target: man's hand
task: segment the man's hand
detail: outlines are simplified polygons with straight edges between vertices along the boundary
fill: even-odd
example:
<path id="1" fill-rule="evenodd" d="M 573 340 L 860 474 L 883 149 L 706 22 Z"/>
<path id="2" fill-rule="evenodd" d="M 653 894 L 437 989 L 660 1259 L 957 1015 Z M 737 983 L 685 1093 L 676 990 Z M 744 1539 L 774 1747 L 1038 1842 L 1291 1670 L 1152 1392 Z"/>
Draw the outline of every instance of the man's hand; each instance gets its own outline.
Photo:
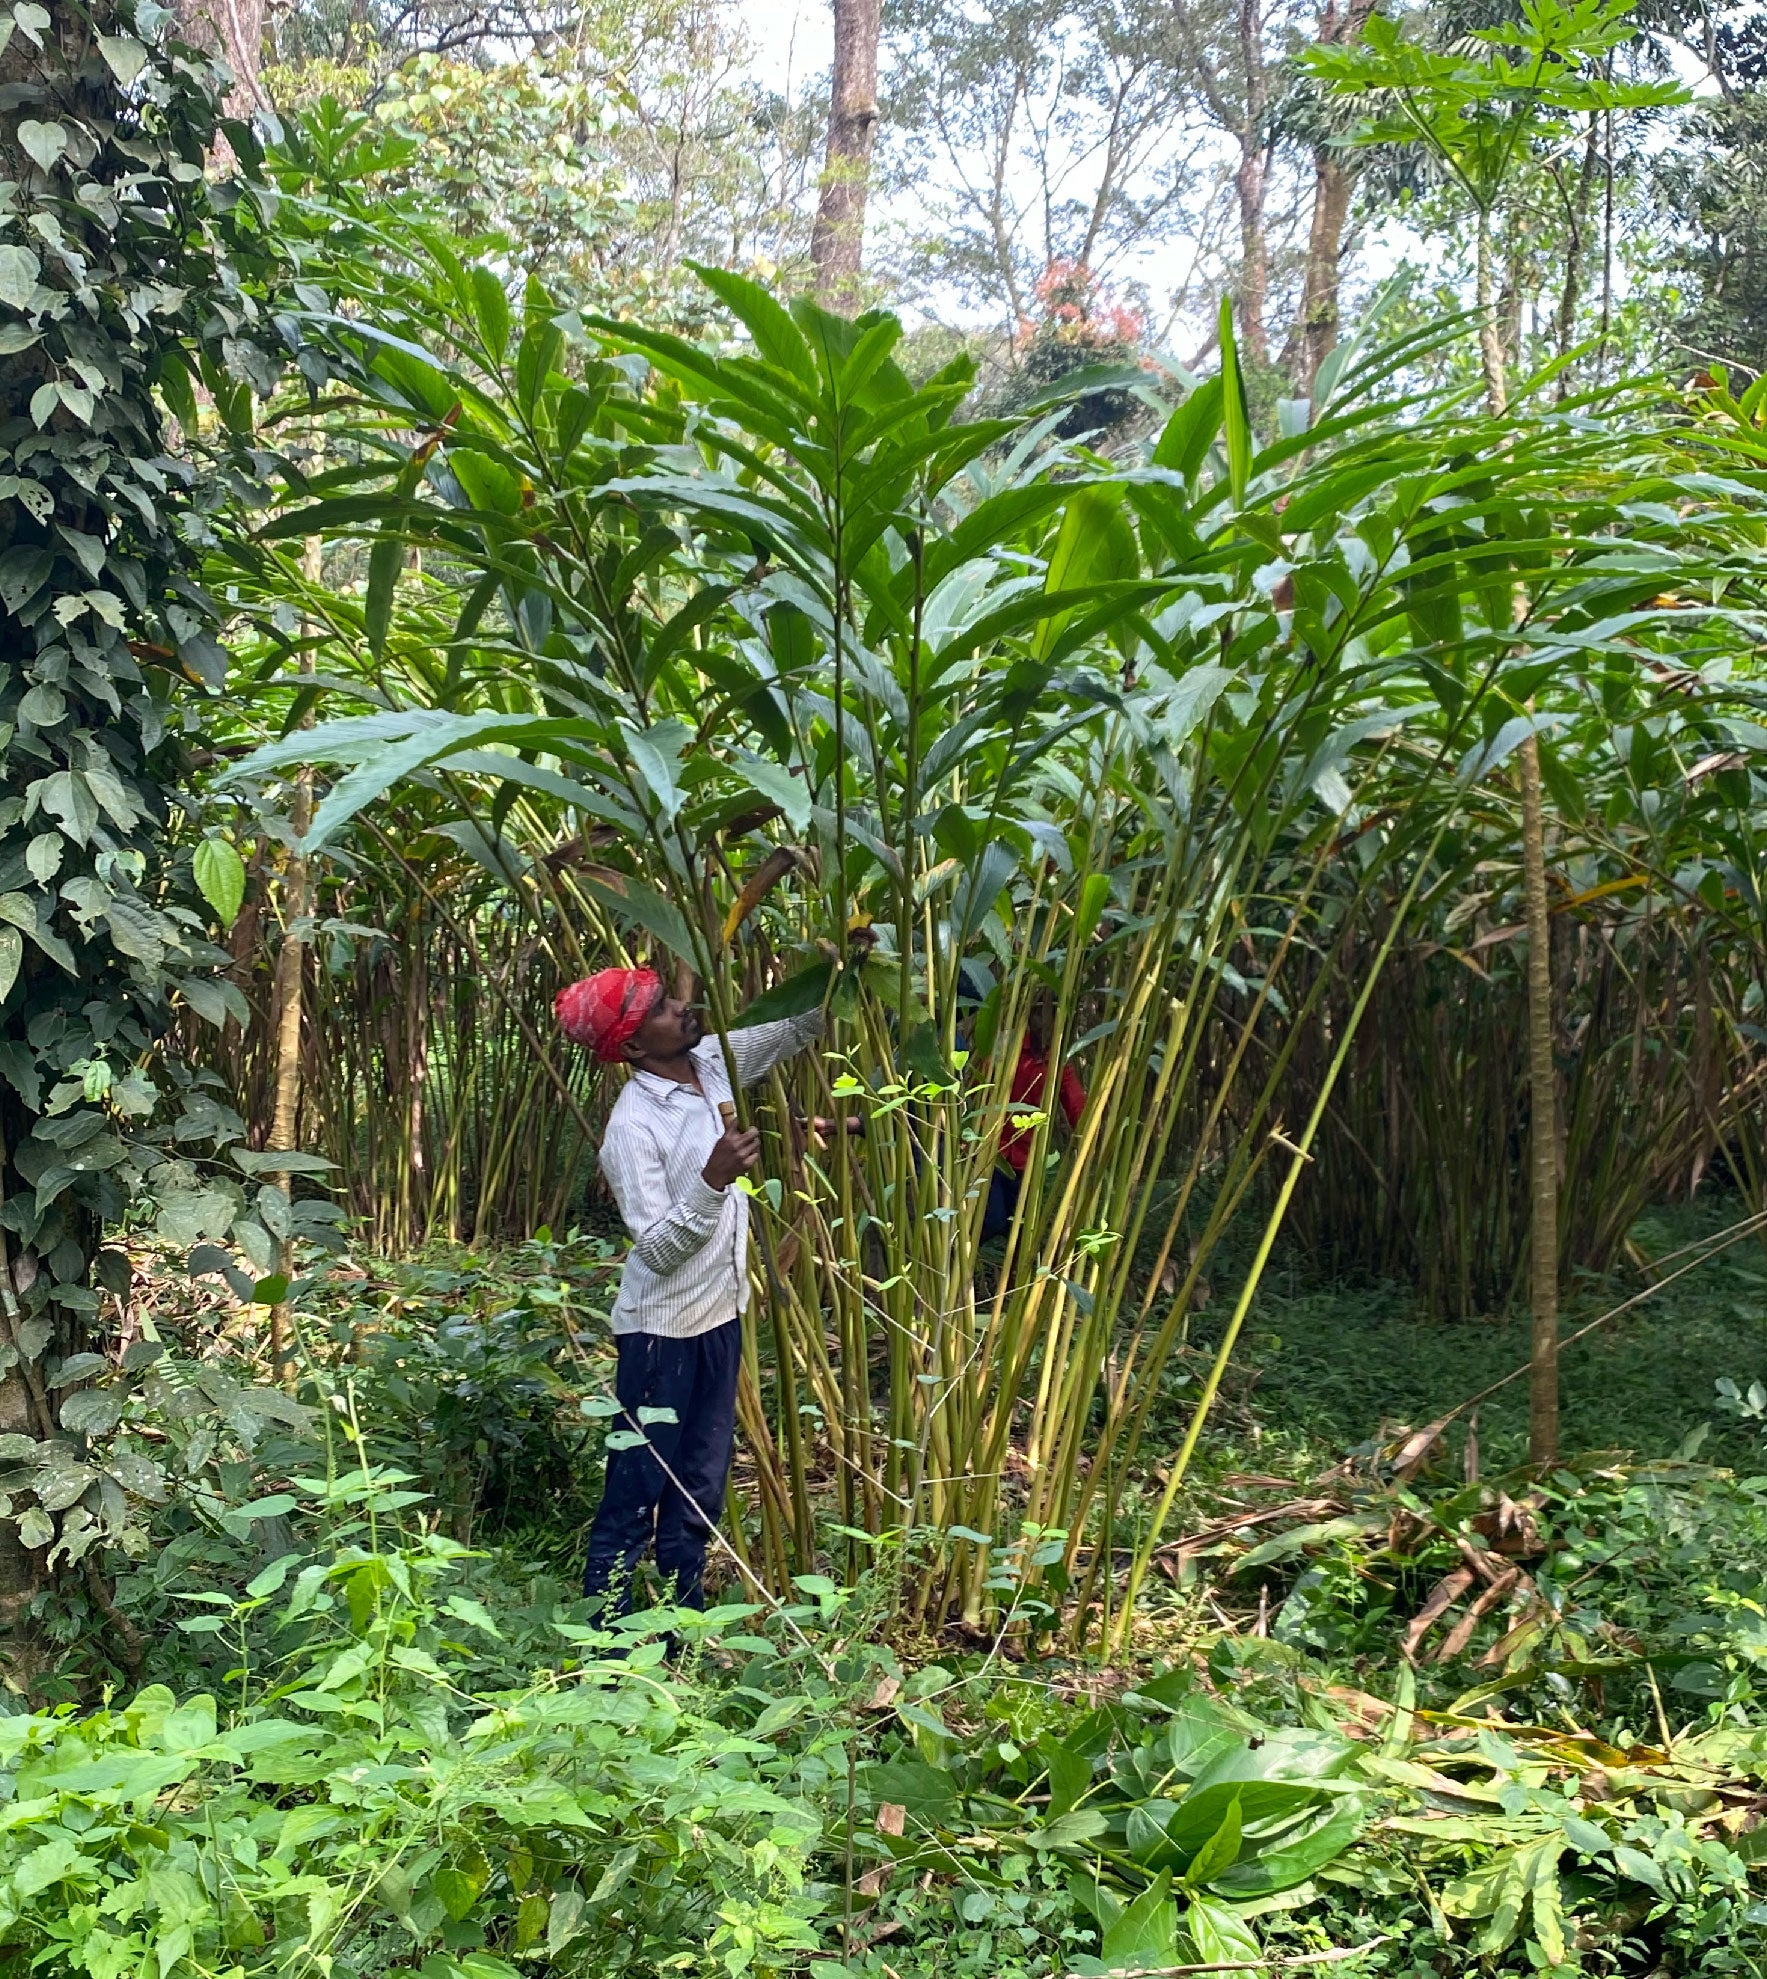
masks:
<path id="1" fill-rule="evenodd" d="M 759 1128 L 742 1128 L 733 1124 L 728 1126 L 714 1147 L 702 1171 L 702 1178 L 708 1187 L 722 1191 L 733 1181 L 753 1168 L 759 1159 L 761 1140 Z"/>
<path id="2" fill-rule="evenodd" d="M 865 1130 L 864 1116 L 852 1115 L 839 1119 L 816 1115 L 806 1120 L 803 1116 L 794 1114 L 792 1118 L 793 1144 L 800 1155 L 808 1148 L 820 1152 L 826 1151 L 829 1142 L 842 1136 L 862 1136 Z"/>

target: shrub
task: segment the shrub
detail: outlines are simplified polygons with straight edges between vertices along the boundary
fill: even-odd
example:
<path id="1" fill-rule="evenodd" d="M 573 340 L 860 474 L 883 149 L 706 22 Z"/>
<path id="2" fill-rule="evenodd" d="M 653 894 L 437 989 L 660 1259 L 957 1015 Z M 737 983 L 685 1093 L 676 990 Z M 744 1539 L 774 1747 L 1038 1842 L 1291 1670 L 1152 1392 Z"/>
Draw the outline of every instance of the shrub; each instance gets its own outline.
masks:
<path id="1" fill-rule="evenodd" d="M 206 1620 L 242 1645 L 228 1700 L 152 1687 L 80 1719 L 66 1707 L 0 1720 L 9 1815 L 0 1842 L 0 1945 L 17 1959 L 113 1979 L 127 1973 L 253 1975 L 339 1968 L 361 1974 L 417 1967 L 430 1979 L 514 1979 L 510 1958 L 543 1950 L 556 1970 L 616 1974 L 671 1969 L 769 1973 L 816 1942 L 803 1870 L 819 1821 L 768 1781 L 773 1747 L 715 1724 L 694 1685 L 660 1671 L 663 1643 L 633 1639 L 625 1656 L 532 1671 L 521 1690 L 473 1694 L 475 1642 L 500 1634 L 496 1618 L 460 1589 L 463 1548 L 436 1533 L 377 1551 L 372 1536 L 411 1499 L 394 1474 L 364 1470 L 312 1492 L 335 1514 L 357 1513 L 364 1531 L 324 1559 L 285 1555 Z M 258 1668 L 261 1643 L 281 1653 Z"/>

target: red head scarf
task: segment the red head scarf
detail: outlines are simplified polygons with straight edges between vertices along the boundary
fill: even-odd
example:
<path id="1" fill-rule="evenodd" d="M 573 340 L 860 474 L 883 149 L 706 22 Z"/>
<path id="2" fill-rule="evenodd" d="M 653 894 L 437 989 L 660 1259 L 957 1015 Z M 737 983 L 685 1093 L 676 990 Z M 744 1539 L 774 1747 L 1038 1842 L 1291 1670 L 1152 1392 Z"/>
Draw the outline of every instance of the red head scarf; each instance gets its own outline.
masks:
<path id="1" fill-rule="evenodd" d="M 555 997 L 554 1013 L 566 1038 L 592 1050 L 601 1062 L 616 1062 L 661 995 L 661 981 L 653 970 L 608 968 L 566 987 Z"/>

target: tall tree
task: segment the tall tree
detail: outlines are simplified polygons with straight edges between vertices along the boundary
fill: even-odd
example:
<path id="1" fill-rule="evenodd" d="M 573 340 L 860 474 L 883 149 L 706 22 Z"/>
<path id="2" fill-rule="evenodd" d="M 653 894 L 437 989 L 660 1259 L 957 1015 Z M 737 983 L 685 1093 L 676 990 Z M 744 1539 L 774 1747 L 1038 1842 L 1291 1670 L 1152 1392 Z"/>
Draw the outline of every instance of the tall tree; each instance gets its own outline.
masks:
<path id="1" fill-rule="evenodd" d="M 1487 405 L 1498 416 L 1509 406 L 1508 364 L 1494 270 L 1493 216 L 1524 166 L 1563 142 L 1575 119 L 1682 100 L 1676 84 L 1616 85 L 1611 79 L 1611 52 L 1633 32 L 1627 0 L 1590 7 L 1568 0 L 1536 0 L 1524 21 L 1480 31 L 1452 49 L 1433 48 L 1377 14 L 1366 21 L 1363 45 L 1314 48 L 1307 65 L 1345 92 L 1371 95 L 1381 112 L 1363 128 L 1369 140 L 1422 144 L 1472 209 L 1475 226 L 1475 314 Z M 1526 1024 L 1530 1154 L 1530 1459 L 1548 1465 L 1558 1457 L 1559 1162 L 1557 1080 L 1546 855 L 1547 826 L 1538 735 L 1531 721 L 1517 744 L 1523 919 L 1527 937 Z M 1531 608 L 1525 585 L 1518 583 L 1514 596 L 1514 621 L 1521 624 Z"/>
<path id="2" fill-rule="evenodd" d="M 878 61 L 882 0 L 834 0 L 834 40 L 826 152 L 820 197 L 810 244 L 816 296 L 824 305 L 850 313 L 858 307 L 867 197 L 878 122 Z"/>

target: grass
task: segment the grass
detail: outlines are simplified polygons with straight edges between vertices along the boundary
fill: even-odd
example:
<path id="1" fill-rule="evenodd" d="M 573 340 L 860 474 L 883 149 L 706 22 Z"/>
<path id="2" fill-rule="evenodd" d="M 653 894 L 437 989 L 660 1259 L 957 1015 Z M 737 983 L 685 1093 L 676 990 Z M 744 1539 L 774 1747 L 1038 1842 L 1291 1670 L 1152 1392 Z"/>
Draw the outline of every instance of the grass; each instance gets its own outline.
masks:
<path id="1" fill-rule="evenodd" d="M 1387 1423 L 1428 1421 L 1528 1360 L 1528 1324 L 1525 1314 L 1457 1321 L 1420 1317 L 1407 1287 L 1389 1283 L 1319 1284 L 1296 1257 L 1261 1292 L 1237 1360 L 1264 1443 L 1321 1445 L 1332 1457 L 1360 1445 Z M 1760 1435 L 1717 1411 L 1714 1383 L 1726 1375 L 1743 1386 L 1767 1375 L 1767 1259 L 1753 1239 L 1737 1244 L 1566 1352 L 1562 1365 L 1562 1446 L 1567 1453 L 1613 1450 L 1648 1456 L 1669 1455 L 1704 1427 L 1702 1460 L 1754 1472 L 1767 1467 Z M 1713 1196 L 1647 1214 L 1633 1232 L 1646 1257 L 1659 1257 L 1734 1224 L 1744 1212 L 1731 1197 Z M 1526 1449 L 1527 1385 L 1520 1379 L 1479 1407 L 1481 1459 L 1487 1471 L 1522 1461 Z M 1641 1281 L 1634 1274 L 1584 1286 L 1566 1302 L 1563 1325 L 1568 1334 L 1639 1290 Z M 1214 1327 L 1200 1322 L 1193 1337 L 1206 1345 Z"/>

